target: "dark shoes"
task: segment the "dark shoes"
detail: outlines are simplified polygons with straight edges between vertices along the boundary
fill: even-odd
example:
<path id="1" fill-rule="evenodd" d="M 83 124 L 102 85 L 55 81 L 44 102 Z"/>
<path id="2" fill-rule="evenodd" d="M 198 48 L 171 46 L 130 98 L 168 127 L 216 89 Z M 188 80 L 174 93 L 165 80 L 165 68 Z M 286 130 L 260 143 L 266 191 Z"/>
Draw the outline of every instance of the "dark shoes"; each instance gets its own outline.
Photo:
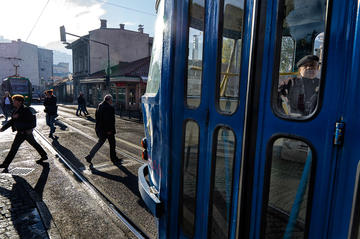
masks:
<path id="1" fill-rule="evenodd" d="M 91 160 L 90 156 L 86 156 L 85 158 L 88 163 L 91 164 Z"/>

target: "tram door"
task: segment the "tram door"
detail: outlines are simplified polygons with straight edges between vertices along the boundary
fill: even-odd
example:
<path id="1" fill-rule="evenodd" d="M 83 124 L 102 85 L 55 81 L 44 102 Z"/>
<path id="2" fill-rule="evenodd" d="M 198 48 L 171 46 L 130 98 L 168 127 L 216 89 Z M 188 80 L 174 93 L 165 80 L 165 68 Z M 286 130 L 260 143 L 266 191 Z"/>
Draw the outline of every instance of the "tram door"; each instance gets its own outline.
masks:
<path id="1" fill-rule="evenodd" d="M 341 164 L 343 146 L 350 143 L 341 138 L 347 116 L 342 109 L 347 97 L 346 79 L 350 78 L 350 64 L 352 45 L 346 43 L 352 39 L 353 29 L 343 27 L 350 24 L 354 15 L 352 1 L 299 0 L 261 1 L 256 4 L 252 1 L 229 0 L 217 1 L 194 0 L 190 1 L 179 1 L 177 7 L 178 27 L 176 42 L 172 107 L 172 122 L 170 194 L 168 224 L 163 229 L 169 238 L 337 238 L 349 228 L 351 206 L 347 203 L 342 214 L 333 209 L 339 207 L 339 195 L 344 195 L 344 201 L 352 203 L 352 192 L 337 185 L 345 179 L 338 177 L 339 165 L 347 172 L 350 166 Z M 332 230 L 333 223 L 340 221 L 339 230 Z M 354 179 L 355 172 L 350 170 Z M 333 215 L 342 215 L 335 219 Z"/>
<path id="2" fill-rule="evenodd" d="M 172 112 L 171 177 L 170 215 L 168 219 L 167 238 L 234 238 L 236 233 L 236 223 L 240 182 L 241 154 L 247 85 L 248 65 L 250 51 L 252 7 L 251 3 L 245 7 L 245 1 L 237 0 L 212 1 L 200 0 L 178 1 L 176 43 Z M 160 222 L 160 230 L 164 229 Z"/>
<path id="3" fill-rule="evenodd" d="M 260 28 L 264 35 L 255 45 L 259 49 L 258 43 L 264 42 L 263 51 L 256 51 L 257 56 L 263 56 L 255 64 L 258 68 L 252 77 L 259 89 L 254 91 L 254 98 L 249 100 L 250 105 L 259 100 L 255 111 L 248 112 L 250 121 L 256 120 L 257 128 L 245 129 L 244 175 L 240 217 L 239 234 L 251 238 L 346 238 L 348 233 L 353 192 L 356 170 L 353 166 L 355 157 L 346 157 L 345 150 L 355 146 L 353 141 L 346 141 L 342 138 L 346 124 L 352 121 L 352 113 L 347 113 L 344 107 L 355 97 L 353 89 L 356 81 L 351 72 L 354 29 L 346 26 L 351 26 L 356 15 L 353 7 L 355 2 L 331 1 L 318 0 L 312 1 L 294 1 L 267 2 L 268 9 L 272 9 L 271 13 L 266 12 L 267 17 L 271 16 L 273 20 L 260 23 Z"/>

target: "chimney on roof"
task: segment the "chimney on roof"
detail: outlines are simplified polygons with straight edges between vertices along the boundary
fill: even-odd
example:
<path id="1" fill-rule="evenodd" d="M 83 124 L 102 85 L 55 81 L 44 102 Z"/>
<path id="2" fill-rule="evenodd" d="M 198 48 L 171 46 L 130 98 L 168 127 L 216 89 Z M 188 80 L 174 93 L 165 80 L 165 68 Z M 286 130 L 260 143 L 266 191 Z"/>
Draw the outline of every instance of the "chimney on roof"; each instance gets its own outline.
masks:
<path id="1" fill-rule="evenodd" d="M 100 29 L 101 28 L 107 28 L 107 20 L 105 19 L 100 19 L 101 23 Z"/>
<path id="2" fill-rule="evenodd" d="M 138 32 L 143 33 L 144 27 L 144 25 L 140 25 L 142 24 L 138 25 Z"/>
<path id="3" fill-rule="evenodd" d="M 125 29 L 125 24 L 120 24 L 120 29 L 123 30 Z"/>

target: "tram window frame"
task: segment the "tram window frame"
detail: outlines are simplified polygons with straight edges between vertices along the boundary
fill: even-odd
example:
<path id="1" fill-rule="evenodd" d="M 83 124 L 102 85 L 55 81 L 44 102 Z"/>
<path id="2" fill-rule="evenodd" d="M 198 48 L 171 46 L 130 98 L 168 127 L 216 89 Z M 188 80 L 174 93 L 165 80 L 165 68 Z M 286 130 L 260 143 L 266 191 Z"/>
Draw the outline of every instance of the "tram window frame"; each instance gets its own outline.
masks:
<path id="1" fill-rule="evenodd" d="M 232 133 L 234 137 L 234 146 L 233 163 L 232 172 L 230 202 L 230 209 L 228 229 L 228 235 L 230 235 L 230 231 L 232 223 L 231 219 L 233 216 L 232 208 L 234 204 L 233 200 L 234 188 L 235 169 L 237 144 L 237 138 L 235 132 L 236 131 L 227 125 L 221 124 L 220 124 L 218 125 L 217 125 L 213 132 L 212 137 L 212 142 L 211 167 L 210 188 L 209 199 L 208 216 L 209 220 L 208 221 L 208 225 L 207 238 L 211 238 L 211 232 L 212 226 L 211 228 L 213 217 L 212 218 L 213 205 L 214 188 L 216 169 L 216 158 L 218 141 L 218 137 L 220 129 L 225 129 L 232 132 Z M 237 212 L 235 212 L 236 216 Z"/>
<path id="2" fill-rule="evenodd" d="M 195 106 L 191 105 L 188 103 L 188 99 L 189 95 L 188 95 L 189 67 L 189 62 L 190 48 L 188 47 L 186 49 L 185 65 L 184 84 L 184 101 L 186 108 L 193 109 L 197 109 L 201 104 L 203 82 L 203 78 L 204 74 L 203 75 L 204 63 L 204 50 L 206 35 L 206 26 L 205 28 L 207 12 L 205 10 L 207 7 L 208 0 L 202 0 L 204 1 L 204 5 L 203 12 L 204 16 L 203 23 L 203 27 L 200 31 L 202 30 L 203 34 L 202 52 L 201 67 L 200 89 L 199 100 L 199 104 Z M 191 19 L 192 18 L 191 13 L 191 5 L 196 1 L 194 0 L 189 0 L 188 3 L 188 14 L 186 36 L 187 40 L 186 41 L 186 46 L 190 46 L 189 45 L 190 41 L 190 37 Z"/>
<path id="3" fill-rule="evenodd" d="M 348 239 L 358 239 L 360 236 L 360 187 L 360 160 L 358 163 L 355 181 L 354 192 L 352 209 L 351 214 L 350 224 L 349 228 Z"/>
<path id="4" fill-rule="evenodd" d="M 312 210 L 312 205 L 313 199 L 316 174 L 317 160 L 317 153 L 312 143 L 308 140 L 302 137 L 295 136 L 290 134 L 285 134 L 274 134 L 269 140 L 267 144 L 266 153 L 266 160 L 264 170 L 263 191 L 262 195 L 263 195 L 261 211 L 261 219 L 260 234 L 260 238 L 265 238 L 266 230 L 266 218 L 267 210 L 269 199 L 270 188 L 271 172 L 273 153 L 274 144 L 278 139 L 283 138 L 300 141 L 306 144 L 310 149 L 312 153 L 312 157 L 310 177 L 308 183 L 308 196 L 306 204 L 307 204 L 305 222 L 304 234 L 304 238 L 307 239 L 309 234 L 310 226 L 310 222 Z"/>
<path id="5" fill-rule="evenodd" d="M 327 70 L 327 62 L 329 46 L 330 37 L 329 36 L 330 32 L 331 20 L 332 4 L 332 0 L 325 0 L 326 4 L 324 26 L 324 31 L 317 34 L 312 43 L 312 47 L 311 52 L 314 52 L 314 45 L 316 38 L 320 33 L 324 33 L 323 52 L 322 57 L 319 86 L 318 96 L 317 100 L 317 104 L 314 110 L 309 115 L 301 116 L 296 116 L 287 115 L 279 111 L 278 106 L 277 108 L 278 91 L 279 75 L 281 51 L 281 41 L 283 36 L 283 27 L 285 4 L 285 0 L 278 0 L 277 18 L 275 42 L 274 47 L 274 61 L 272 75 L 272 86 L 270 103 L 273 114 L 277 117 L 285 120 L 292 121 L 303 122 L 310 121 L 317 117 L 321 110 L 323 101 L 324 90 L 326 82 L 325 78 Z M 296 50 L 296 44 L 295 47 Z"/>
<path id="6" fill-rule="evenodd" d="M 220 97 L 221 73 L 223 44 L 224 21 L 225 11 L 225 0 L 216 0 L 221 3 L 220 5 L 218 23 L 218 31 L 217 52 L 216 73 L 216 77 L 215 106 L 218 113 L 223 115 L 230 116 L 234 115 L 239 110 L 240 102 L 240 89 L 243 57 L 243 52 L 244 40 L 243 42 L 245 28 L 246 14 L 247 1 L 243 2 L 243 11 L 241 31 L 241 38 L 236 40 L 241 40 L 241 44 L 238 50 L 240 49 L 240 55 L 239 76 L 237 77 L 238 81 L 238 92 L 236 109 L 232 112 L 228 112 L 221 110 L 220 104 L 220 100 L 221 96 Z"/>
<path id="7" fill-rule="evenodd" d="M 166 28 L 166 20 L 164 19 L 165 15 L 165 0 L 158 0 L 156 3 L 156 7 L 157 13 L 155 25 L 160 25 L 163 27 L 160 29 L 158 29 L 159 27 L 155 28 L 154 39 L 151 52 L 151 55 L 148 78 L 145 93 L 149 95 L 156 96 L 159 92 L 161 86 L 163 70 L 162 69 L 163 61 L 164 53 L 163 55 L 164 45 L 164 35 Z M 157 50 L 160 51 L 160 55 L 158 59 L 154 57 L 158 54 L 154 54 L 154 53 L 156 49 L 156 44 L 160 39 L 156 38 L 161 36 L 161 40 L 161 44 Z M 160 66 L 156 68 L 159 69 L 158 77 L 151 79 L 151 74 L 154 69 L 155 69 L 154 64 L 156 64 Z M 157 23 L 161 20 L 161 24 Z M 159 33 L 157 36 L 157 31 L 159 31 Z M 160 31 L 161 29 L 161 34 L 160 36 Z"/>
<path id="8" fill-rule="evenodd" d="M 182 157 L 181 168 L 180 189 L 180 194 L 181 196 L 179 202 L 180 207 L 179 208 L 179 218 L 181 231 L 187 236 L 192 237 L 195 235 L 195 231 L 196 221 L 197 220 L 196 215 L 197 206 L 198 188 L 199 173 L 200 155 L 200 126 L 197 121 L 196 121 L 192 119 L 186 119 L 183 124 L 182 143 Z M 183 225 L 183 201 L 184 189 L 183 185 L 184 181 L 184 160 L 185 152 L 184 147 L 185 149 L 186 133 L 186 126 L 188 122 L 192 122 L 196 124 L 198 128 L 199 132 L 197 140 L 198 144 L 197 145 L 197 154 L 196 183 L 194 203 L 195 205 L 194 216 L 195 216 L 193 225 L 192 229 L 192 233 L 193 234 L 189 235 L 185 232 Z"/>

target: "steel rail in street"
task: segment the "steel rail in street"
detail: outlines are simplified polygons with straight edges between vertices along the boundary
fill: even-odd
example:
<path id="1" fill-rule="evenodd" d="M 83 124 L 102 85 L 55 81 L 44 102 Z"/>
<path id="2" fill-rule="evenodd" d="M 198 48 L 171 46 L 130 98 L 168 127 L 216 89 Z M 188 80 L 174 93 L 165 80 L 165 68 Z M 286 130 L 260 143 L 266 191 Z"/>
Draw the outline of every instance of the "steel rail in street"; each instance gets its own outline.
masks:
<path id="1" fill-rule="evenodd" d="M 107 197 L 79 171 L 58 149 L 54 147 L 42 133 L 37 129 L 35 129 L 34 132 L 38 139 L 56 156 L 76 175 L 78 179 L 88 187 L 91 191 L 95 193 L 99 198 L 124 224 L 137 238 L 141 239 L 150 238 L 146 233 L 140 230 L 127 216 L 122 213 L 120 209 L 116 207 L 114 203 Z"/>
<path id="2" fill-rule="evenodd" d="M 94 138 L 95 137 L 90 136 L 82 131 L 71 125 L 70 124 L 63 121 L 59 121 L 63 124 L 74 131 L 91 140 L 97 143 L 98 139 Z M 123 150 L 116 149 L 116 152 L 123 156 L 136 161 L 141 164 L 147 163 L 146 161 L 142 160 L 135 156 Z M 86 127 L 88 126 L 84 126 L 82 127 Z"/>
<path id="3" fill-rule="evenodd" d="M 119 137 L 117 137 L 115 136 L 117 141 L 119 141 L 128 145 L 132 147 L 137 149 L 142 150 L 142 148 L 140 146 L 127 141 Z M 70 114 L 74 113 L 73 112 L 69 110 L 64 110 L 64 108 L 66 109 L 70 109 L 65 107 L 63 107 L 63 109 L 60 110 L 58 107 L 58 111 L 60 111 Z M 80 123 L 73 121 L 72 121 L 73 123 L 81 125 L 81 126 L 89 129 L 93 130 L 93 128 L 91 128 L 88 126 L 82 125 Z M 126 122 L 126 120 L 124 120 L 120 118 L 121 119 L 116 119 L 119 120 Z"/>

